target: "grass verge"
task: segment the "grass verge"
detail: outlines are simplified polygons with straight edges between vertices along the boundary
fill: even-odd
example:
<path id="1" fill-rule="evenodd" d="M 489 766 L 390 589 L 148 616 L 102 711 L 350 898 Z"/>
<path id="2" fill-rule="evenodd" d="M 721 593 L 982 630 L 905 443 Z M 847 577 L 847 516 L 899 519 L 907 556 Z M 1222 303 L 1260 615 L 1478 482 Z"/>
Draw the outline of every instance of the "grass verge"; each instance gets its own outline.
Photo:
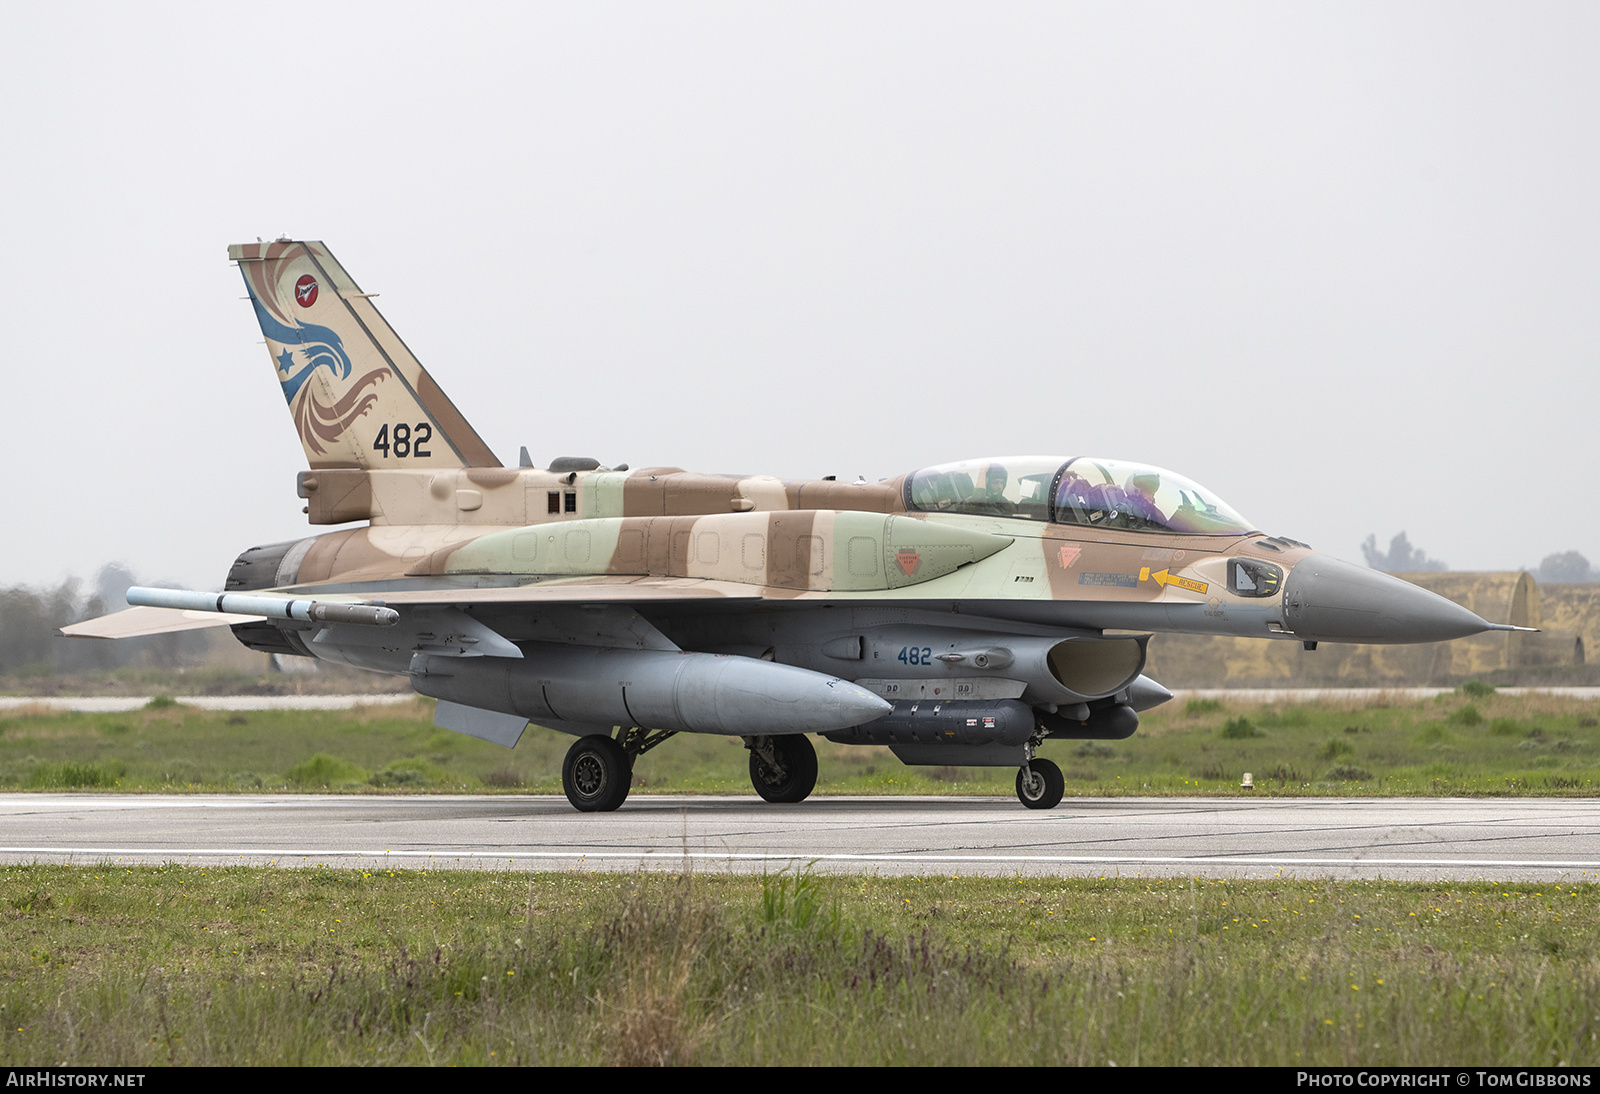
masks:
<path id="1" fill-rule="evenodd" d="M 1141 879 L 977 879 L 714 875 L 490 874 L 480 872 L 77 867 L 32 865 L 0 868 L 0 1063 L 140 1066 L 167 1064 L 815 1064 L 1540 1065 L 1600 1063 L 1600 893 L 1595 886 Z"/>
<path id="2" fill-rule="evenodd" d="M 1435 698 L 1264 704 L 1194 700 L 1148 711 L 1137 734 L 1125 741 L 1050 741 L 1041 750 L 1064 770 L 1069 796 L 1239 794 L 1243 773 L 1251 772 L 1257 795 L 1594 795 L 1600 788 L 1600 702 L 1539 695 L 1505 696 L 1482 684 Z M 71 714 L 32 708 L 0 714 L 0 788 L 163 791 L 560 792 L 560 767 L 571 737 L 534 726 L 513 751 L 433 727 L 431 701 L 333 711 L 205 711 L 165 698 L 140 711 L 118 714 Z M 836 745 L 819 740 L 819 794 L 1011 794 L 1014 773 L 1008 769 L 903 766 L 886 749 Z M 638 759 L 634 792 L 750 793 L 746 752 L 737 738 L 683 734 Z"/>

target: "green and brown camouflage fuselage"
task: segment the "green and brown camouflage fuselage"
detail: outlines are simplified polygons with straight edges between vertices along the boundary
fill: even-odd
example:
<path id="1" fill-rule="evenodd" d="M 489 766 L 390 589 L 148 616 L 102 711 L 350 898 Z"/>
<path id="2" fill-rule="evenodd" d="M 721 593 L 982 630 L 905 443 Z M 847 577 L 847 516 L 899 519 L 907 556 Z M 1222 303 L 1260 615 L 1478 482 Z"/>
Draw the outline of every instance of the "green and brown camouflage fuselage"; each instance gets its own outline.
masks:
<path id="1" fill-rule="evenodd" d="M 1018 793 L 1028 805 L 1054 804 L 1032 754 L 1045 736 L 1125 736 L 1166 692 L 1141 674 L 1149 634 L 1166 631 L 1301 641 L 1420 642 L 1475 633 L 1491 625 L 1435 595 L 1256 530 L 1208 491 L 1164 470 L 1112 460 L 1035 456 L 973 460 L 927 468 L 876 483 L 697 474 L 676 467 L 606 468 L 590 458 L 558 458 L 545 468 L 503 466 L 326 248 L 321 243 L 284 240 L 233 247 L 309 465 L 296 484 L 312 525 L 364 524 L 243 552 L 218 595 L 131 590 L 132 610 L 66 629 L 77 636 L 116 637 L 228 623 L 249 647 L 408 675 L 417 690 L 440 699 L 440 724 L 512 745 L 529 719 L 583 736 L 563 777 L 578 808 L 614 808 L 627 793 L 616 765 L 674 731 L 720 732 L 746 737 L 757 789 L 772 800 L 799 800 L 807 791 L 802 732 L 890 746 L 909 763 L 1018 764 Z M 228 610 L 228 595 L 247 592 L 309 604 L 271 619 Z M 377 615 L 316 610 L 316 602 L 387 606 Z M 584 744 L 616 728 L 618 744 Z"/>

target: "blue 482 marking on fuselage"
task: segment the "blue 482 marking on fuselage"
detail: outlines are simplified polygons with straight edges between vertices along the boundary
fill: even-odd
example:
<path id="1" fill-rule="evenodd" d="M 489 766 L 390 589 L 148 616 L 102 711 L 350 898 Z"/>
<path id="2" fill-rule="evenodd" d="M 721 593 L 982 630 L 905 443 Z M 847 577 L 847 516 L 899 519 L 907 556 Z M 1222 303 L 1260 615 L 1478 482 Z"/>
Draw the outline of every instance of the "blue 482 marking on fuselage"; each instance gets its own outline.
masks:
<path id="1" fill-rule="evenodd" d="M 902 647 L 896 660 L 904 664 L 922 666 L 931 664 L 933 658 L 931 647 Z"/>

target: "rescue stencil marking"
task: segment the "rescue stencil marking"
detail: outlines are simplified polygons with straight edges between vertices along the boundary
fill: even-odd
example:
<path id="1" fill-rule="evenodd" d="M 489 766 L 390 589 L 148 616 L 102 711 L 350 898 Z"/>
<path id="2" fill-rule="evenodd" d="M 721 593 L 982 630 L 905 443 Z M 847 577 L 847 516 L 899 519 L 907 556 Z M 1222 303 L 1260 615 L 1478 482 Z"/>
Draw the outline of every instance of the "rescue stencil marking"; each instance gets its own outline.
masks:
<path id="1" fill-rule="evenodd" d="M 1161 586 L 1173 585 L 1202 595 L 1207 593 L 1209 587 L 1208 583 L 1198 581 L 1170 574 L 1168 570 L 1164 569 L 1153 573 L 1147 567 L 1140 569 L 1139 580 L 1154 580 Z"/>
<path id="2" fill-rule="evenodd" d="M 896 554 L 895 558 L 899 567 L 906 576 L 913 576 L 920 564 L 920 552 L 914 551 L 901 551 Z"/>
<path id="3" fill-rule="evenodd" d="M 1059 557 L 1062 568 L 1069 568 L 1074 564 L 1081 553 L 1081 547 L 1076 545 L 1062 544 L 1059 548 Z"/>

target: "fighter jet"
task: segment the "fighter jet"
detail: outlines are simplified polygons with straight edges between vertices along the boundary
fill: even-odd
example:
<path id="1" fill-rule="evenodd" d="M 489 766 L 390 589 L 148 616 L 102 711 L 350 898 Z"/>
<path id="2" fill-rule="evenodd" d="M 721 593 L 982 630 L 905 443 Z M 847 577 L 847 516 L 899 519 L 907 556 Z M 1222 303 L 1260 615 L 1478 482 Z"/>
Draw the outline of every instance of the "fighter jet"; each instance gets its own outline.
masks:
<path id="1" fill-rule="evenodd" d="M 1299 642 L 1426 643 L 1504 628 L 1421 588 L 1261 531 L 1210 490 L 1164 469 L 1119 459 L 1035 455 L 959 460 L 876 482 L 726 476 L 569 457 L 505 468 L 321 241 L 281 241 L 231 246 L 309 466 L 296 480 L 311 525 L 361 525 L 244 550 L 217 592 L 131 588 L 128 610 L 65 628 L 67 635 L 114 638 L 224 625 L 250 650 L 336 662 L 406 677 L 417 692 L 437 699 L 437 725 L 513 748 L 530 722 L 576 736 L 562 767 L 563 790 L 579 811 L 616 810 L 628 797 L 635 758 L 683 731 L 742 738 L 755 791 L 770 802 L 799 803 L 814 790 L 818 761 L 808 733 L 846 744 L 887 746 L 904 764 L 1015 767 L 1017 796 L 1027 808 L 1053 808 L 1065 792 L 1062 772 L 1037 752 L 1046 739 L 1125 739 L 1170 692 L 1142 674 L 1152 633 L 1183 632 Z"/>

